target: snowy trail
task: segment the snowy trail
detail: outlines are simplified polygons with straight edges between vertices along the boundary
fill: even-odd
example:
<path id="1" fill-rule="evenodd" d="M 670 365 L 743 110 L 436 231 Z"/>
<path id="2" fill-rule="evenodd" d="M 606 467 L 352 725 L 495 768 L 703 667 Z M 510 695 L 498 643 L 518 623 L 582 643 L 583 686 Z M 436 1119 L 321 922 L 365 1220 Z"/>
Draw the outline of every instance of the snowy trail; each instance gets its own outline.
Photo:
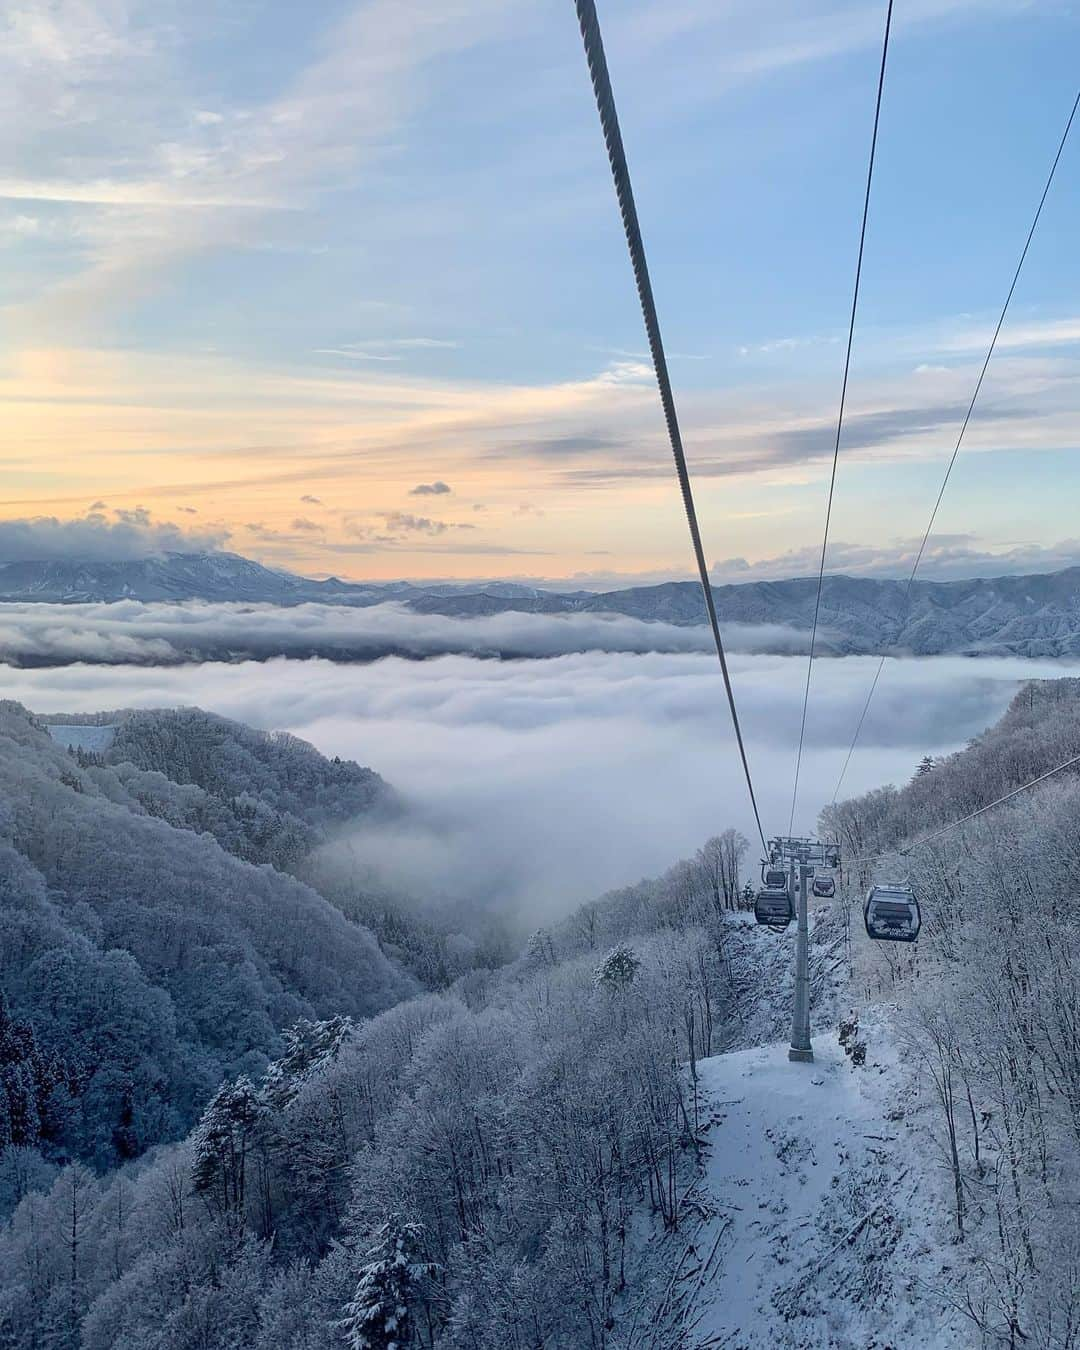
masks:
<path id="1" fill-rule="evenodd" d="M 955 1259 L 936 1199 L 941 1175 L 924 1122 L 929 1107 L 916 1100 L 883 1018 L 870 1029 L 867 1067 L 853 1070 L 832 1032 L 815 1036 L 815 1064 L 789 1064 L 786 1045 L 771 1045 L 714 1058 L 699 1065 L 702 1086 L 711 1102 L 710 1152 L 699 1194 L 712 1215 L 693 1242 L 701 1264 L 682 1294 L 684 1344 L 694 1349 L 768 1350 L 778 1347 L 834 1347 L 853 1350 L 946 1350 L 971 1344 L 964 1319 L 932 1291 L 949 1283 L 948 1268 Z"/>

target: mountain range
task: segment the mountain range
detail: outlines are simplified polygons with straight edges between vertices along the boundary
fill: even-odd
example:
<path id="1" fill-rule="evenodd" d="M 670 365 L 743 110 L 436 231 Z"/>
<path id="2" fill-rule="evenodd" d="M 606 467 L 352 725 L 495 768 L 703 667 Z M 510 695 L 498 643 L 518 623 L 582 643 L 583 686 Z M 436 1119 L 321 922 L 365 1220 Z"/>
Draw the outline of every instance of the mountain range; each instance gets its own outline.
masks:
<path id="1" fill-rule="evenodd" d="M 285 607 L 308 603 L 361 607 L 397 602 L 416 613 L 465 618 L 509 613 L 622 615 L 644 621 L 694 627 L 706 623 L 703 598 L 697 582 L 672 582 L 600 592 L 552 590 L 506 582 L 468 584 L 355 583 L 333 578 L 318 580 L 271 569 L 229 552 L 177 553 L 131 561 L 12 561 L 0 563 L 0 602 L 87 603 L 185 601 L 264 603 Z M 825 578 L 821 599 L 819 651 L 834 654 L 879 653 L 1056 656 L 1080 655 L 1080 566 L 1048 574 L 942 581 L 906 581 L 831 575 Z M 721 622 L 808 632 L 812 624 L 816 593 L 816 577 L 715 586 L 714 595 Z M 790 641 L 779 639 L 775 650 L 790 651 Z"/>

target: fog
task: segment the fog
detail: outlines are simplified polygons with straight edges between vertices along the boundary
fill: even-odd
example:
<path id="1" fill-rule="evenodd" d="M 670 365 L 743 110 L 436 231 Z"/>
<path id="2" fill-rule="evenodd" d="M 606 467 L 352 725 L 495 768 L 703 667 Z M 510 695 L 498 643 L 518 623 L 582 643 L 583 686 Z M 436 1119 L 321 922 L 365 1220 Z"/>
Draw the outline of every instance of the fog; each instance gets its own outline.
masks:
<path id="1" fill-rule="evenodd" d="M 355 758 L 379 770 L 402 794 L 410 809 L 400 825 L 355 833 L 347 852 L 397 887 L 435 904 L 498 906 L 536 923 L 614 886 L 657 872 L 730 823 L 754 835 L 715 659 L 699 655 L 588 653 L 509 664 L 451 655 L 421 663 L 392 658 L 362 666 L 291 660 L 151 669 L 78 666 L 39 672 L 7 671 L 7 694 L 39 712 L 86 712 L 122 707 L 196 704 L 260 727 L 289 729 L 329 753 Z M 905 782 L 922 756 L 955 750 L 998 717 L 1023 679 L 1080 673 L 1078 663 L 932 658 L 888 662 L 845 784 L 845 796 L 888 781 Z M 732 669 L 767 834 L 786 830 L 805 664 L 796 658 L 735 656 Z M 818 809 L 830 799 L 877 658 L 822 659 L 815 665 L 796 830 L 812 830 Z"/>
<path id="2" fill-rule="evenodd" d="M 75 662 L 157 665 L 191 660 L 322 656 L 334 659 L 371 660 L 390 654 L 422 658 L 455 653 L 483 656 L 542 657 L 583 652 L 706 652 L 713 642 L 705 626 L 688 627 L 607 613 L 553 614 L 507 612 L 471 618 L 416 613 L 397 601 L 361 608 L 310 603 L 287 607 L 271 604 L 125 601 L 58 606 L 50 603 L 8 603 L 0 607 L 0 661 L 29 665 L 64 665 Z M 808 634 L 777 624 L 744 625 L 725 625 L 725 638 L 730 651 L 806 651 Z"/>

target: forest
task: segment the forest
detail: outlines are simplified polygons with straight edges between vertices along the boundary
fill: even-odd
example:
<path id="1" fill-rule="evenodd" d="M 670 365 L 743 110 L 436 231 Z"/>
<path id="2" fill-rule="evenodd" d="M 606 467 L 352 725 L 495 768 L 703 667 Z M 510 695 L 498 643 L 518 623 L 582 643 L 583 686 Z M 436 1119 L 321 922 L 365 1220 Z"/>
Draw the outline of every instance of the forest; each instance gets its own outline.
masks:
<path id="1" fill-rule="evenodd" d="M 1067 1350 L 1080 1344 L 1080 910 L 1080 777 L 1074 767 L 945 837 L 928 838 L 888 865 L 909 876 L 926 914 L 923 936 L 914 948 L 868 952 L 852 966 L 852 995 L 899 1003 L 898 1028 L 938 1109 L 937 1148 L 946 1186 L 953 1238 L 963 1256 L 952 1293 L 983 1344 Z M 1080 753 L 1080 680 L 1029 682 L 997 724 L 957 755 L 923 763 L 908 786 L 876 791 L 831 809 L 823 821 L 853 858 L 904 846 L 1004 795 Z M 856 880 L 870 880 L 866 864 L 856 866 Z"/>
<path id="2" fill-rule="evenodd" d="M 694 1179 L 717 1140 L 697 1069 L 705 1058 L 786 1038 L 792 939 L 756 929 L 742 906 L 756 870 L 746 839 L 727 829 L 663 875 L 600 897 L 501 955 L 414 918 L 402 903 L 336 886 L 330 900 L 302 879 L 305 858 L 355 814 L 398 810 L 392 790 L 368 770 L 197 711 L 102 715 L 118 729 L 106 751 L 66 751 L 38 718 L 9 703 L 0 722 L 4 936 L 0 969 L 0 1346 L 280 1349 L 626 1347 L 671 1280 L 675 1240 L 693 1217 Z M 1063 775 L 945 841 L 911 845 L 922 834 L 1067 757 L 1075 741 L 1080 681 L 1028 685 L 999 724 L 955 757 L 923 763 L 910 784 L 839 804 L 823 821 L 851 857 L 909 873 L 925 910 L 923 939 L 897 956 L 859 939 L 859 897 L 875 869 L 855 861 L 836 898 L 815 907 L 810 941 L 815 1034 L 832 1035 L 848 1004 L 888 1004 L 913 1074 L 934 1107 L 934 1202 L 955 1259 L 945 1297 L 961 1309 L 975 1344 L 1072 1350 L 1080 1343 L 1080 937 L 1076 916 L 1080 782 Z"/>

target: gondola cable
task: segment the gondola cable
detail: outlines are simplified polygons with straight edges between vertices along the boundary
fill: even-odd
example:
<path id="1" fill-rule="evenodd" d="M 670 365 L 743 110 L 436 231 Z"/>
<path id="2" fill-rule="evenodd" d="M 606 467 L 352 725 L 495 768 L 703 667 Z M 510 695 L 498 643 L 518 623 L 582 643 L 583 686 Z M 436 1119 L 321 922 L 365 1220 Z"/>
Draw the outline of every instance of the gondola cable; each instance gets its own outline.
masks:
<path id="1" fill-rule="evenodd" d="M 738 750 L 756 824 L 764 852 L 768 852 L 709 577 L 653 293 L 647 262 L 594 0 L 575 0 L 580 27 L 627 243 L 682 497 L 711 629 L 721 669 Z"/>
<path id="2" fill-rule="evenodd" d="M 884 87 L 893 5 L 893 0 L 888 0 L 877 89 L 873 126 L 866 181 L 858 250 L 841 391 L 830 477 L 813 617 L 789 821 L 789 834 L 793 833 L 805 737 L 810 689 L 819 619 L 830 526 L 847 394 L 866 237 L 870 201 Z"/>
<path id="3" fill-rule="evenodd" d="M 901 605 L 902 616 L 894 641 L 898 640 L 906 622 L 912 586 L 923 557 L 977 400 L 1008 311 L 1015 290 L 1080 103 L 1079 91 L 1070 112 L 1049 173 L 984 360 L 925 531 L 909 574 Z M 857 743 L 887 658 L 883 653 L 874 675 L 832 797 L 835 804 Z"/>

